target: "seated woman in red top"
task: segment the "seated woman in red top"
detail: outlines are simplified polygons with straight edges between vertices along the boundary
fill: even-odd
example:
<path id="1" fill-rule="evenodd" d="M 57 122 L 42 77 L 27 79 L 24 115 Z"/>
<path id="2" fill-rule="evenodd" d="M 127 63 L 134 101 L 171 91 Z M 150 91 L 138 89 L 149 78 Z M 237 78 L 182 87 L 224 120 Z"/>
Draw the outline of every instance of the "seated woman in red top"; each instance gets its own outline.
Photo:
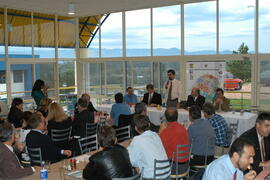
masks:
<path id="1" fill-rule="evenodd" d="M 164 122 L 160 129 L 160 137 L 169 159 L 176 159 L 175 155 L 173 158 L 173 154 L 177 151 L 176 150 L 177 145 L 184 145 L 189 144 L 189 139 L 188 134 L 186 130 L 182 125 L 177 122 L 178 118 L 178 113 L 176 109 L 174 108 L 168 108 L 165 112 L 166 122 Z M 178 163 L 178 169 L 177 173 L 180 174 L 185 172 L 188 168 L 188 158 L 184 159 L 179 159 L 178 162 L 174 162 L 172 166 L 172 174 L 176 174 L 176 163 Z M 182 150 L 186 150 L 184 149 L 179 149 Z"/>

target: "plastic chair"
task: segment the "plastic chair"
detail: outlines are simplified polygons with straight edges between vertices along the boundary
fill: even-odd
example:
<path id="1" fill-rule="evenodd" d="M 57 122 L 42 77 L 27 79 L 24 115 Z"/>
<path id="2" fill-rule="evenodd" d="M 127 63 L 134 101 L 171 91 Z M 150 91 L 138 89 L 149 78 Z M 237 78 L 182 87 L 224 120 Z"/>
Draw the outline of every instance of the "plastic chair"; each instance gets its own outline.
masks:
<path id="1" fill-rule="evenodd" d="M 67 143 L 70 139 L 71 135 L 72 127 L 70 127 L 66 129 L 51 129 L 51 138 L 53 142 L 60 142 L 67 141 Z"/>
<path id="2" fill-rule="evenodd" d="M 86 123 L 86 136 L 90 136 L 96 134 L 97 132 L 97 123 Z"/>
<path id="3" fill-rule="evenodd" d="M 119 119 L 118 127 L 120 127 L 118 128 L 126 126 L 130 125 L 133 118 L 133 114 L 128 115 L 120 114 Z"/>
<path id="4" fill-rule="evenodd" d="M 131 135 L 130 134 L 130 125 L 129 125 L 127 126 L 126 126 L 119 128 L 116 129 L 116 134 L 118 142 L 120 142 L 124 141 L 128 139 L 130 139 Z"/>
<path id="5" fill-rule="evenodd" d="M 83 154 L 87 152 L 93 151 L 98 149 L 97 136 L 96 134 L 90 136 L 83 138 L 82 138 L 78 140 L 80 151 L 81 154 Z"/>
<path id="6" fill-rule="evenodd" d="M 28 152 L 31 160 L 31 164 L 34 165 L 40 166 L 42 161 L 42 159 L 41 148 L 31 148 L 27 147 Z"/>
<path id="7" fill-rule="evenodd" d="M 154 163 L 154 179 L 164 179 L 164 180 L 169 178 L 171 174 L 171 165 L 170 160 L 156 160 L 155 158 Z"/>

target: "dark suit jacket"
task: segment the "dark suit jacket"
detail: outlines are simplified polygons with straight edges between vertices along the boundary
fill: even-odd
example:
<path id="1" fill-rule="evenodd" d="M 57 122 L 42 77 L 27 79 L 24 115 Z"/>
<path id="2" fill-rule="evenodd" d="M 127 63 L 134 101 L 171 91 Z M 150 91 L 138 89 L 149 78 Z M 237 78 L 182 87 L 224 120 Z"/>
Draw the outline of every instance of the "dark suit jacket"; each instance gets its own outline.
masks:
<path id="1" fill-rule="evenodd" d="M 31 130 L 27 135 L 26 138 L 26 146 L 30 148 L 41 148 L 42 161 L 49 161 L 53 163 L 59 161 L 65 157 L 62 155 L 61 154 L 61 149 L 55 146 L 49 136 L 36 131 Z"/>
<path id="2" fill-rule="evenodd" d="M 202 107 L 205 102 L 205 97 L 204 97 L 200 95 L 197 97 L 196 101 L 194 101 L 194 97 L 191 95 L 189 95 L 187 101 L 187 107 L 189 107 L 193 105 L 198 105 L 202 110 Z"/>
<path id="3" fill-rule="evenodd" d="M 26 176 L 33 174 L 33 171 L 31 167 L 23 168 L 20 165 L 15 153 L 11 152 L 4 144 L 0 142 L 0 179 L 15 179 L 22 178 Z"/>
<path id="4" fill-rule="evenodd" d="M 160 94 L 155 92 L 154 91 L 152 98 L 150 102 L 150 104 L 153 104 L 162 105 L 162 99 Z M 150 105 L 148 103 L 149 93 L 145 93 L 144 96 L 143 100 L 141 101 L 143 102 L 148 105 Z"/>
<path id="5" fill-rule="evenodd" d="M 243 137 L 248 139 L 253 142 L 255 151 L 254 161 L 253 164 L 253 168 L 257 173 L 257 174 L 261 172 L 263 168 L 259 167 L 259 164 L 262 160 L 261 154 L 261 150 L 257 134 L 256 128 L 254 127 L 252 128 L 241 135 L 240 137 Z M 270 146 L 270 137 L 266 137 L 265 139 L 264 137 L 264 146 L 266 155 L 266 159 L 267 161 L 270 160 L 270 150 L 269 152 Z"/>
<path id="6" fill-rule="evenodd" d="M 72 126 L 72 136 L 80 136 L 80 138 L 85 137 L 86 135 L 86 123 L 94 123 L 94 113 L 87 109 L 81 112 L 76 115 L 75 116 Z"/>

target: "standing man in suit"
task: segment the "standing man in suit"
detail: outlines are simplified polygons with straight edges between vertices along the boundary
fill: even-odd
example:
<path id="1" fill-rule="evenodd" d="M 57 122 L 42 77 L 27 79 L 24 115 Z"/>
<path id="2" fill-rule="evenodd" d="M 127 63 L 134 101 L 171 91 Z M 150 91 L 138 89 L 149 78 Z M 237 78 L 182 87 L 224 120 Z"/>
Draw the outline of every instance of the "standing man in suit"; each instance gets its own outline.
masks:
<path id="1" fill-rule="evenodd" d="M 11 123 L 7 122 L 4 122 L 0 123 L 0 179 L 16 179 L 31 175 L 36 170 L 32 167 L 27 167 L 25 168 L 21 166 L 19 161 L 14 151 L 14 147 L 13 145 L 15 142 L 15 129 Z"/>
<path id="2" fill-rule="evenodd" d="M 191 95 L 188 96 L 187 103 L 187 107 L 189 107 L 193 105 L 197 105 L 198 106 L 202 109 L 202 107 L 205 102 L 205 97 L 201 96 L 200 93 L 200 89 L 198 88 L 193 88 L 191 92 Z"/>
<path id="3" fill-rule="evenodd" d="M 270 113 L 266 112 L 262 112 L 258 117 L 256 121 L 255 127 L 252 128 L 241 135 L 241 137 L 246 138 L 253 142 L 255 150 L 254 162 L 253 163 L 253 168 L 257 173 L 257 174 L 261 172 L 263 169 L 263 167 L 269 167 L 270 165 L 270 150 L 269 152 L 270 146 L 270 136 L 269 138 L 270 132 Z"/>
<path id="4" fill-rule="evenodd" d="M 161 96 L 160 94 L 155 92 L 154 90 L 154 86 L 152 84 L 148 84 L 146 87 L 146 89 L 148 93 L 146 93 L 145 92 L 144 97 L 142 101 L 143 102 L 149 106 L 154 107 L 159 106 L 157 105 L 162 105 L 162 101 Z"/>
<path id="5" fill-rule="evenodd" d="M 167 71 L 168 79 L 164 84 L 163 87 L 163 91 L 165 95 L 167 107 L 174 107 L 179 108 L 180 106 L 181 97 L 182 89 L 181 91 L 182 86 L 181 81 L 175 79 L 175 71 L 172 69 L 171 69 Z"/>

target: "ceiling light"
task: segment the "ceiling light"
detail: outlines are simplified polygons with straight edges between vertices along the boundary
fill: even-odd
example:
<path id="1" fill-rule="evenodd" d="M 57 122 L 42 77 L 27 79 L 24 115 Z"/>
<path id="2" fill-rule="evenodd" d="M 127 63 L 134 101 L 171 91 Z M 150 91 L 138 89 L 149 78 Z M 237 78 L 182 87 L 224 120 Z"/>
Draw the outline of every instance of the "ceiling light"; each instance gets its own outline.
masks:
<path id="1" fill-rule="evenodd" d="M 75 13 L 75 5 L 73 3 L 69 3 L 68 8 L 68 14 L 70 15 L 74 15 Z"/>

